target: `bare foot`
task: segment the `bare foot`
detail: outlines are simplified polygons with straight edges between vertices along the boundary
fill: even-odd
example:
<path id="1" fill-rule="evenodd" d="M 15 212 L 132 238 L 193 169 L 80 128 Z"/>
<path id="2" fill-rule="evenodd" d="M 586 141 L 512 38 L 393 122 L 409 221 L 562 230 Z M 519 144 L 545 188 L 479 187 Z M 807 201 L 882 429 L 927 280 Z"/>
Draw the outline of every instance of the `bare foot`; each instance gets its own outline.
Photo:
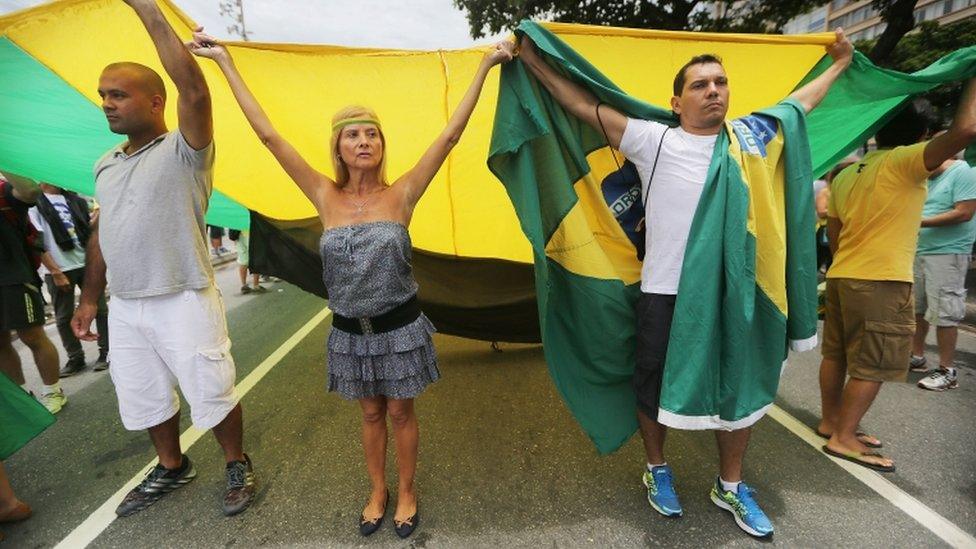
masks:
<path id="1" fill-rule="evenodd" d="M 881 447 L 882 443 L 878 438 L 868 434 L 859 431 L 856 435 L 858 441 L 867 446 Z"/>
<path id="2" fill-rule="evenodd" d="M 878 438 L 860 431 L 860 429 L 856 434 L 856 439 L 860 449 L 858 451 L 863 452 L 868 450 L 868 449 L 881 447 L 882 443 Z M 817 433 L 826 438 L 832 438 L 832 434 L 834 431 L 833 427 L 822 421 L 818 426 L 816 430 Z"/>
<path id="3" fill-rule="evenodd" d="M 831 450 L 843 454 L 860 454 L 857 459 L 862 462 L 871 463 L 883 467 L 891 467 L 895 464 L 892 459 L 879 455 L 872 450 L 853 438 L 843 443 L 839 441 L 836 436 L 828 441 L 826 446 Z"/>
<path id="4" fill-rule="evenodd" d="M 829 440 L 828 445 L 833 449 L 844 448 L 848 451 L 853 451 L 861 453 L 870 452 L 872 449 L 865 445 L 860 439 L 855 436 L 850 438 L 841 436 L 839 433 L 835 433 Z"/>

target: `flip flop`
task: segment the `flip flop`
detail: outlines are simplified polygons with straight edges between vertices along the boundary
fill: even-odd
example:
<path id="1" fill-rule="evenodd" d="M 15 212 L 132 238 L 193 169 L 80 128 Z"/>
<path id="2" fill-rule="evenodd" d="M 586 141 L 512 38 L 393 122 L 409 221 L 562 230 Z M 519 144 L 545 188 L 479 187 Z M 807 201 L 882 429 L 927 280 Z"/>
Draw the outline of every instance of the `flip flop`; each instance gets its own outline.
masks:
<path id="1" fill-rule="evenodd" d="M 881 472 L 895 472 L 895 465 L 884 466 L 860 459 L 864 457 L 877 457 L 884 458 L 881 454 L 874 452 L 867 452 L 863 453 L 855 452 L 838 452 L 831 449 L 824 445 L 822 451 L 831 456 L 849 461 L 873 470 Z"/>
<path id="2" fill-rule="evenodd" d="M 870 448 L 877 449 L 883 448 L 883 444 L 879 442 L 875 443 L 868 441 L 862 439 L 865 437 L 877 438 L 860 431 L 859 431 L 855 433 L 855 435 L 861 443 Z M 820 437 L 824 439 L 830 439 L 832 435 L 824 433 L 818 430 L 815 430 L 815 433 Z"/>

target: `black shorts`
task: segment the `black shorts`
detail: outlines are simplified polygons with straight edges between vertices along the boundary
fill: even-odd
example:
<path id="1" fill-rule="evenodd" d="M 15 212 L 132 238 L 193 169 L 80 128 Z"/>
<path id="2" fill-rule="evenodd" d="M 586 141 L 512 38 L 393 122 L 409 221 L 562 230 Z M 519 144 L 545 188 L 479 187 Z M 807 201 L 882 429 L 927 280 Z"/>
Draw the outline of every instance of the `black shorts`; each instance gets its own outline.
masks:
<path id="1" fill-rule="evenodd" d="M 43 302 L 39 286 L 31 284 L 22 284 L 18 285 L 8 285 L 0 286 L 0 330 L 5 331 L 25 329 L 34 326 L 43 325 L 45 321 Z"/>
<path id="2" fill-rule="evenodd" d="M 676 298 L 676 295 L 652 294 L 641 293 L 637 306 L 637 333 L 636 364 L 633 381 L 633 385 L 639 410 L 652 420 L 657 420 L 663 374 Z"/>
<path id="3" fill-rule="evenodd" d="M 225 235 L 224 228 L 216 226 L 208 225 L 209 231 L 209 237 L 212 239 L 222 238 Z"/>

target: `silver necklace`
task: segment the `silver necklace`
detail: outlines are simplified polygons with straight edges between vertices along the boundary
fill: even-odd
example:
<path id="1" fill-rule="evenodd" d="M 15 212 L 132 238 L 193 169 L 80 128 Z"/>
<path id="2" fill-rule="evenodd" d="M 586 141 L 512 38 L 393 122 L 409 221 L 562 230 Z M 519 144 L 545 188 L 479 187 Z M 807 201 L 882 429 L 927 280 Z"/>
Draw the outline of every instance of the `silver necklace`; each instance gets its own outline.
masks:
<path id="1" fill-rule="evenodd" d="M 360 203 L 359 203 L 351 199 L 350 198 L 350 202 L 356 207 L 356 214 L 361 214 L 365 212 L 365 207 L 371 198 L 367 198 L 367 199 Z"/>
<path id="2" fill-rule="evenodd" d="M 363 214 L 367 205 L 378 191 L 372 191 L 362 202 L 358 202 L 351 197 L 353 193 L 347 193 L 347 197 L 350 202 L 356 207 L 356 214 L 359 215 Z"/>

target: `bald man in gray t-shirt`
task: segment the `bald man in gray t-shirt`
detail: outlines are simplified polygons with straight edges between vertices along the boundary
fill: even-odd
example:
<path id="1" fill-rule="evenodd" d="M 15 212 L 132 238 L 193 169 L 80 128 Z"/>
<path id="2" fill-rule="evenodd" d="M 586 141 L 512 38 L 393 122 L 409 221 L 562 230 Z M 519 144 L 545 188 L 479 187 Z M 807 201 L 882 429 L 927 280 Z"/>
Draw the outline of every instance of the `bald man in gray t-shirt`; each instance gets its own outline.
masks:
<path id="1" fill-rule="evenodd" d="M 225 454 L 227 483 L 222 509 L 229 516 L 245 510 L 254 498 L 256 482 L 250 459 L 242 450 L 242 415 L 234 385 L 236 376 L 226 326 L 223 302 L 215 285 L 204 236 L 204 219 L 211 191 L 214 156 L 212 111 L 209 90 L 199 67 L 170 26 L 154 0 L 125 0 L 136 12 L 153 41 L 163 65 L 178 90 L 178 130 L 168 131 L 164 116 L 167 91 L 159 74 L 146 66 L 127 62 L 110 64 L 100 76 L 98 91 L 110 129 L 128 139 L 101 158 L 95 167 L 96 193 L 102 209 L 87 248 L 85 284 L 72 324 L 77 337 L 88 340 L 98 337 L 89 330 L 97 309 L 96 301 L 108 282 L 112 296 L 109 317 L 111 369 L 123 425 L 130 430 L 148 430 L 160 462 L 124 499 L 115 511 L 120 516 L 132 515 L 194 479 L 196 474 L 190 459 L 182 453 L 179 441 L 180 402 L 174 389 L 179 387 L 190 406 L 193 423 L 198 429 L 212 429 Z"/>

